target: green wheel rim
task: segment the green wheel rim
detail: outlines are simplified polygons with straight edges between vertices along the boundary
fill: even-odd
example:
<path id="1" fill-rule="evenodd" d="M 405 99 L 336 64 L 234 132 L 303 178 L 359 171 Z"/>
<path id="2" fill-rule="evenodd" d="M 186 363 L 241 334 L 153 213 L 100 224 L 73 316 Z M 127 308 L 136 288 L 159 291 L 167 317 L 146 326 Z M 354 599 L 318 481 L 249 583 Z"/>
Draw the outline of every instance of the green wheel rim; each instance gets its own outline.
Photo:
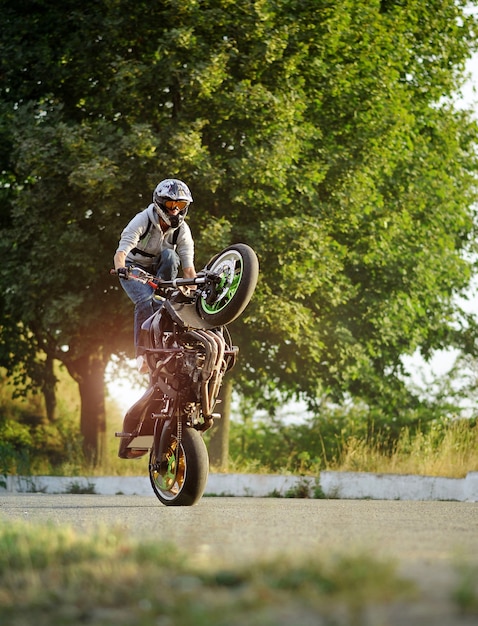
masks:
<path id="1" fill-rule="evenodd" d="M 168 490 L 172 488 L 175 482 L 176 478 L 176 470 L 175 472 L 176 464 L 176 459 L 173 453 L 168 460 L 168 466 L 166 472 L 162 475 L 160 477 L 159 483 L 159 487 L 162 489 Z"/>
<path id="2" fill-rule="evenodd" d="M 205 312 L 209 314 L 215 314 L 226 308 L 236 293 L 241 282 L 243 271 L 242 257 L 238 256 L 234 258 L 235 264 L 234 270 L 231 269 L 231 264 L 229 263 L 223 268 L 220 281 L 216 288 L 219 295 L 213 303 L 209 304 L 203 299 L 202 302 L 202 307 Z"/>

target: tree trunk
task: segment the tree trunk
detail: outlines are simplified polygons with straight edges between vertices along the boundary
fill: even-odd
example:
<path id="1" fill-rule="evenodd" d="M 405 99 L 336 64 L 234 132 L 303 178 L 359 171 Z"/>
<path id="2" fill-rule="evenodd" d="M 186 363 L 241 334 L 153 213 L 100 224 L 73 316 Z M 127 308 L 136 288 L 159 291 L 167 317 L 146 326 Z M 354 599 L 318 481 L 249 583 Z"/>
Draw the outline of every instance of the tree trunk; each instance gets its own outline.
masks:
<path id="1" fill-rule="evenodd" d="M 44 380 L 42 386 L 42 391 L 44 399 L 47 418 L 48 422 L 53 422 L 56 418 L 56 410 L 57 406 L 56 393 L 56 386 L 57 380 L 54 371 L 54 356 L 47 352 L 44 368 Z"/>
<path id="2" fill-rule="evenodd" d="M 83 448 L 86 460 L 93 467 L 100 467 L 106 463 L 106 421 L 104 376 L 107 363 L 101 354 L 90 354 L 71 361 L 64 360 L 70 374 L 79 385 L 81 404 L 80 428 L 83 439 Z"/>
<path id="3" fill-rule="evenodd" d="M 221 471 L 225 472 L 228 470 L 229 452 L 229 443 L 230 421 L 233 382 L 232 378 L 228 378 L 223 381 L 219 397 L 221 401 L 218 407 L 222 415 L 221 419 L 216 420 L 213 427 L 210 432 L 209 451 L 209 455 L 211 467 L 217 471 Z"/>

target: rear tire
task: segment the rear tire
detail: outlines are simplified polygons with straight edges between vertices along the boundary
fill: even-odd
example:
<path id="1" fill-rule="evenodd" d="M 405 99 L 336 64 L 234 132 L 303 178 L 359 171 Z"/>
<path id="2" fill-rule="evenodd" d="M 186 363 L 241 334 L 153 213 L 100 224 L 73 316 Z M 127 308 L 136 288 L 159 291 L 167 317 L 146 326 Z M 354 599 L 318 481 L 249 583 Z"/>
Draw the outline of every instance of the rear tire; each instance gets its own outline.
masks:
<path id="1" fill-rule="evenodd" d="M 172 434 L 165 454 L 161 462 L 157 463 L 154 454 L 154 449 L 150 452 L 149 473 L 150 479 L 153 490 L 158 499 L 166 506 L 191 506 L 197 503 L 203 495 L 207 483 L 209 471 L 209 459 L 207 449 L 201 434 L 193 428 L 184 428 L 178 454 L 178 444 L 176 436 Z"/>

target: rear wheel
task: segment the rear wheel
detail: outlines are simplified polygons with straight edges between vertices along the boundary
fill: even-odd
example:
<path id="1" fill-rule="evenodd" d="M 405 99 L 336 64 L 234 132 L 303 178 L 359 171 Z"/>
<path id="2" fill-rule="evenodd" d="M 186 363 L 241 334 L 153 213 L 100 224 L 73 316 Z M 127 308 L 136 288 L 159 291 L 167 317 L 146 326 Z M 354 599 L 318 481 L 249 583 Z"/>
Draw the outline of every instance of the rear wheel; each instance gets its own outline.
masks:
<path id="1" fill-rule="evenodd" d="M 150 455 L 149 472 L 151 484 L 155 494 L 161 502 L 167 506 L 191 506 L 197 503 L 202 496 L 206 487 L 209 470 L 209 461 L 207 449 L 200 432 L 192 428 L 184 428 L 179 445 L 176 435 L 172 434 L 166 451 L 160 460 L 155 459 L 154 448 Z"/>
<path id="2" fill-rule="evenodd" d="M 214 326 L 226 325 L 238 317 L 244 310 L 252 297 L 257 283 L 259 272 L 259 264 L 255 252 L 245 244 L 236 244 L 227 248 L 211 260 L 206 269 L 210 272 L 216 274 L 218 278 L 217 282 L 204 292 L 198 303 L 199 313 L 202 318 Z"/>

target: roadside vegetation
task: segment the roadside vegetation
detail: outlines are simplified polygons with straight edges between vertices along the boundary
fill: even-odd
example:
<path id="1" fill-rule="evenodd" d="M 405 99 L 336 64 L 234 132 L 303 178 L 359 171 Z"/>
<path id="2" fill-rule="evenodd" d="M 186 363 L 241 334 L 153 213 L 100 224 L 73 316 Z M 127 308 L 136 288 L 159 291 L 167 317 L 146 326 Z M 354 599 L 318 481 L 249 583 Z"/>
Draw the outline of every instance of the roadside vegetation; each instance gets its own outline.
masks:
<path id="1" fill-rule="evenodd" d="M 230 472 L 234 466 L 237 471 L 306 474 L 317 474 L 322 470 L 429 475 L 457 478 L 465 476 L 469 471 L 478 471 L 478 428 L 476 419 L 455 419 L 447 417 L 438 417 L 430 422 L 412 426 L 404 425 L 392 435 L 387 428 L 373 430 L 359 415 L 338 417 L 332 410 L 327 414 L 301 424 L 289 424 L 279 420 L 252 421 L 248 424 L 233 422 L 231 426 L 231 443 L 232 459 Z"/>
<path id="2" fill-rule="evenodd" d="M 176 625 L 205 624 L 212 626 L 241 624 L 266 625 L 318 623 L 313 619 L 322 618 L 321 624 L 361 624 L 374 605 L 390 604 L 405 598 L 413 598 L 411 584 L 400 579 L 393 564 L 374 560 L 364 556 L 334 557 L 315 556 L 305 561 L 277 561 L 233 566 L 227 569 L 211 562 L 204 563 L 180 553 L 172 546 L 154 541 L 134 542 L 118 530 L 98 530 L 89 535 L 79 534 L 68 527 L 34 526 L 18 522 L 13 525 L 0 524 L 0 609 L 3 625 L 35 623 L 39 626 L 78 624 Z"/>
<path id="3" fill-rule="evenodd" d="M 206 563 L 200 555 L 182 553 L 174 546 L 154 540 L 139 541 L 126 536 L 124 530 L 100 528 L 82 534 L 67 526 L 30 524 L 18 520 L 13 524 L 0 523 L 0 611 L 3 626 L 35 623 L 39 626 L 83 624 L 145 626 L 188 626 L 192 624 L 215 626 L 247 624 L 254 626 L 277 626 L 289 624 L 336 626 L 403 623 L 407 615 L 416 615 L 420 605 L 430 601 L 416 584 L 400 575 L 395 563 L 363 554 L 343 555 L 327 551 L 302 557 L 226 565 L 208 555 Z M 477 570 L 458 563 L 452 576 L 447 600 L 457 616 L 472 618 L 478 611 Z"/>
<path id="4" fill-rule="evenodd" d="M 385 421 L 370 421 L 364 408 L 345 411 L 331 406 L 316 417 L 310 416 L 297 422 L 297 417 L 284 412 L 279 416 L 247 417 L 238 413 L 231 422 L 229 471 L 241 473 L 268 473 L 318 476 L 321 470 L 358 471 L 462 477 L 471 471 L 478 471 L 478 426 L 476 418 L 460 419 L 438 414 L 434 419 L 390 425 Z M 77 416 L 79 397 L 69 377 L 59 371 L 58 417 L 53 423 L 47 420 L 40 395 L 12 399 L 12 386 L 3 378 L 0 393 L 0 425 L 2 432 L 0 443 L 0 474 L 84 476 L 92 475 L 144 475 L 147 457 L 133 461 L 125 461 L 117 458 L 118 441 L 113 434 L 122 427 L 122 414 L 111 398 L 108 405 L 107 439 L 108 451 L 105 464 L 93 467 L 84 459 Z"/>

